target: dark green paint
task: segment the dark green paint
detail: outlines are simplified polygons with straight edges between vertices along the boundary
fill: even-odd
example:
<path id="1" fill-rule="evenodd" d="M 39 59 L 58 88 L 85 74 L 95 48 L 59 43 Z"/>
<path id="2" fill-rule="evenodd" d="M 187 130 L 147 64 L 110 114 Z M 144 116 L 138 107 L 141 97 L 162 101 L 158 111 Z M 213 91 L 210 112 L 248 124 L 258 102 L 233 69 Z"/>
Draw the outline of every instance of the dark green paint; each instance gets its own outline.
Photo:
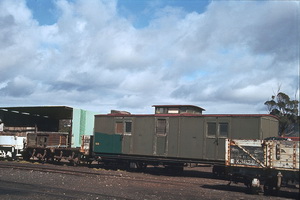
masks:
<path id="1" fill-rule="evenodd" d="M 97 153 L 112 153 L 121 154 L 122 152 L 122 136 L 120 135 L 110 134 L 100 133 L 96 132 L 94 136 L 94 152 Z"/>

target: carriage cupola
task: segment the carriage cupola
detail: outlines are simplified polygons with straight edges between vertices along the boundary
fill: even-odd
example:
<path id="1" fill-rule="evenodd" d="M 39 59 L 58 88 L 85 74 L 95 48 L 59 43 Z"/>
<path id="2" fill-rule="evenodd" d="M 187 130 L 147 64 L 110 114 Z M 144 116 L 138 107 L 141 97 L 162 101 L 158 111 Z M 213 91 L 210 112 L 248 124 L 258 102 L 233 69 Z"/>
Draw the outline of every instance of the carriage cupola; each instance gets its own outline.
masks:
<path id="1" fill-rule="evenodd" d="M 202 108 L 197 106 L 189 105 L 153 105 L 154 108 L 155 106 L 155 114 L 182 114 L 186 113 L 193 114 L 201 114 L 203 113 L 201 112 L 206 110 Z"/>

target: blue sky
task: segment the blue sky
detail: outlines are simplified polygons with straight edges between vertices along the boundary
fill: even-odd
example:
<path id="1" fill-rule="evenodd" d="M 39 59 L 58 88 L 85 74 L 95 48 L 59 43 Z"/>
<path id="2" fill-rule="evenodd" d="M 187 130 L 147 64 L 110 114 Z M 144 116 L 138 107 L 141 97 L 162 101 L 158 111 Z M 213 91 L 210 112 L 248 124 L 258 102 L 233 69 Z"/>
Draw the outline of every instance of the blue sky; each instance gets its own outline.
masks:
<path id="1" fill-rule="evenodd" d="M 137 28 L 141 28 L 147 26 L 149 22 L 154 16 L 151 15 L 151 9 L 158 8 L 162 8 L 166 6 L 175 7 L 183 10 L 186 12 L 196 12 L 200 13 L 204 12 L 206 8 L 210 1 L 204 0 L 184 0 L 186 1 L 180 0 L 163 0 L 165 1 L 157 0 L 122 0 L 117 2 L 117 9 L 119 10 L 119 14 L 127 18 L 134 17 L 134 26 Z M 33 18 L 37 20 L 40 25 L 51 25 L 57 22 L 60 13 L 57 10 L 55 4 L 56 0 L 26 0 L 26 4 L 32 12 Z M 69 2 L 76 2 L 73 0 L 69 0 Z"/>
<path id="2" fill-rule="evenodd" d="M 26 3 L 26 4 L 28 7 L 32 12 L 33 18 L 37 20 L 38 21 L 40 25 L 51 25 L 55 23 L 56 23 L 59 14 L 56 9 L 54 2 L 55 1 L 49 0 L 27 0 Z"/>
<path id="3" fill-rule="evenodd" d="M 120 10 L 120 14 L 125 17 L 135 16 L 133 23 L 136 28 L 141 28 L 145 27 L 150 24 L 148 23 L 155 17 L 152 14 L 153 9 L 162 8 L 166 6 L 174 7 L 180 9 L 181 9 L 186 12 L 195 12 L 202 13 L 206 8 L 206 7 L 209 3 L 209 1 L 203 0 L 204 1 L 190 0 L 183 1 L 181 0 L 167 0 L 163 1 L 143 0 L 125 0 L 123 1 L 118 1 L 118 9 Z"/>
<path id="4" fill-rule="evenodd" d="M 207 114 L 238 113 L 266 113 L 267 109 L 263 104 L 280 89 L 293 98 L 299 96 L 299 68 L 300 12 L 298 1 L 208 1 L 186 0 L 72 0 L 0 0 L 0 93 L 1 97 L 0 106 L 66 105 L 107 114 L 111 109 L 126 110 L 133 113 L 153 113 L 152 105 L 167 104 L 182 104 L 195 105 L 205 108 Z"/>

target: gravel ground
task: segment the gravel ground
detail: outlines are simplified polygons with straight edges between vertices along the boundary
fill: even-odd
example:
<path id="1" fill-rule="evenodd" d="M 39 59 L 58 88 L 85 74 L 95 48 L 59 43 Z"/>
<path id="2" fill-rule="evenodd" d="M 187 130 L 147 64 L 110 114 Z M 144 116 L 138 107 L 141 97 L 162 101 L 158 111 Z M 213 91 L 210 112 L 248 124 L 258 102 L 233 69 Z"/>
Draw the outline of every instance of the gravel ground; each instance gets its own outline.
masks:
<path id="1" fill-rule="evenodd" d="M 197 199 L 288 199 L 299 199 L 299 189 L 295 188 L 284 188 L 280 192 L 278 196 L 264 196 L 263 194 L 255 195 L 249 194 L 246 188 L 243 184 L 234 184 L 227 186 L 228 181 L 215 178 L 210 172 L 212 167 L 205 167 L 187 168 L 182 176 L 169 175 L 163 168 L 150 168 L 144 173 L 122 171 L 120 170 L 109 170 L 83 167 L 61 166 L 44 164 L 56 168 L 65 168 L 71 170 L 81 170 L 84 172 L 97 172 L 97 175 L 70 175 L 37 171 L 1 168 L 0 171 L 0 199 L 12 199 L 33 200 L 42 199 L 46 200 L 55 199 L 109 199 L 113 199 L 117 200 L 122 199 L 159 199 L 163 200 L 174 199 L 186 199 L 190 200 Z"/>

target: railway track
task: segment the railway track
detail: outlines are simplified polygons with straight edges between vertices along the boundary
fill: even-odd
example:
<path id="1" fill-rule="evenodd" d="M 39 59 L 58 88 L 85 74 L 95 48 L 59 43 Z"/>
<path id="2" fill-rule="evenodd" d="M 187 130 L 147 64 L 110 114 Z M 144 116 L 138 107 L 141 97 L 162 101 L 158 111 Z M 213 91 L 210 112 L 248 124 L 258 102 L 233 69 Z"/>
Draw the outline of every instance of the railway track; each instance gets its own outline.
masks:
<path id="1" fill-rule="evenodd" d="M 94 168 L 88 168 L 85 166 L 77 166 L 77 167 L 57 165 L 47 165 L 38 163 L 22 162 L 0 162 L 0 168 L 9 168 L 21 170 L 33 171 L 37 171 L 47 173 L 51 173 L 68 175 L 79 176 L 88 176 L 90 177 L 95 176 L 99 176 L 104 178 L 108 178 L 121 179 L 132 182 L 146 182 L 150 184 L 159 184 L 164 185 L 166 184 L 176 186 L 182 186 L 186 187 L 194 185 L 199 183 L 199 178 L 216 179 L 211 172 L 199 172 L 187 171 L 185 175 L 179 175 L 179 177 L 182 177 L 181 180 L 177 180 L 178 175 L 176 175 L 164 173 L 164 169 L 150 169 L 145 172 L 131 172 L 119 170 L 109 170 Z M 61 168 L 65 166 L 67 168 Z"/>
<path id="2" fill-rule="evenodd" d="M 23 162 L 21 163 L 17 162 L 0 162 L 0 168 L 9 168 L 21 170 L 46 172 L 53 173 L 65 174 L 70 175 L 77 175 L 81 176 L 92 175 L 100 175 L 111 176 L 115 176 L 117 175 L 112 175 L 105 173 L 101 173 L 99 169 L 99 171 L 92 172 L 80 170 L 73 170 L 77 168 L 73 167 L 69 167 L 68 169 L 61 168 L 61 166 L 53 165 L 48 165 Z"/>
<path id="3" fill-rule="evenodd" d="M 173 180 L 173 176 L 169 174 L 164 174 L 161 169 L 151 173 L 151 174 L 146 173 L 134 172 L 130 172 L 118 170 L 109 170 L 93 168 L 88 168 L 84 166 L 82 167 L 72 167 L 57 165 L 47 165 L 38 163 L 20 162 L 6 162 L 8 161 L 0 162 L 0 168 L 8 168 L 20 170 L 35 171 L 46 173 L 51 173 L 68 175 L 81 176 L 99 176 L 104 177 L 121 179 L 129 181 L 142 182 L 157 184 L 166 184 L 179 186 L 184 184 L 184 186 L 197 184 L 197 180 L 199 177 L 195 176 L 193 180 L 191 177 L 192 176 L 189 172 L 188 176 L 181 176 L 182 180 L 179 181 Z M 208 172 L 204 178 L 212 178 L 214 177 L 209 177 Z"/>
<path id="4" fill-rule="evenodd" d="M 220 179 L 214 178 L 213 174 L 209 172 L 209 167 L 204 167 L 200 169 L 187 168 L 183 176 L 174 176 L 170 174 L 164 174 L 162 168 L 148 167 L 145 173 L 123 171 L 121 170 L 108 170 L 92 168 L 88 168 L 84 166 L 75 167 L 59 165 L 34 163 L 21 161 L 17 162 L 0 161 L 0 171 L 6 171 L 8 178 L 4 179 L 4 175 L 0 175 L 2 183 L 7 185 L 1 187 L 10 192 L 18 183 L 21 192 L 31 194 L 36 193 L 42 197 L 46 194 L 59 194 L 58 199 L 62 198 L 66 199 L 64 193 L 71 199 L 90 199 L 83 195 L 87 193 L 90 195 L 97 196 L 104 199 L 143 199 L 138 197 L 133 198 L 132 190 L 142 195 L 149 194 L 154 195 L 152 199 L 159 199 L 160 195 L 164 199 L 172 199 L 176 198 L 167 198 L 163 195 L 171 195 L 175 193 L 180 196 L 182 193 L 187 198 L 177 198 L 180 199 L 193 199 L 190 195 L 199 195 L 199 199 L 204 195 L 221 198 L 229 199 L 229 196 L 234 195 L 239 198 L 244 196 L 244 199 L 255 199 L 247 194 L 243 185 L 226 186 L 226 181 Z M 297 196 L 296 189 L 287 188 L 280 193 L 280 197 L 287 198 L 293 198 Z M 218 194 L 212 194 L 212 190 L 222 196 L 215 196 Z M 224 195 L 224 191 L 228 191 L 228 196 Z M 143 196 L 141 197 L 150 199 L 149 196 Z M 65 182 L 66 187 L 60 183 Z M 36 172 L 42 173 L 31 173 L 31 171 Z M 14 179 L 11 178 L 14 173 Z"/>

